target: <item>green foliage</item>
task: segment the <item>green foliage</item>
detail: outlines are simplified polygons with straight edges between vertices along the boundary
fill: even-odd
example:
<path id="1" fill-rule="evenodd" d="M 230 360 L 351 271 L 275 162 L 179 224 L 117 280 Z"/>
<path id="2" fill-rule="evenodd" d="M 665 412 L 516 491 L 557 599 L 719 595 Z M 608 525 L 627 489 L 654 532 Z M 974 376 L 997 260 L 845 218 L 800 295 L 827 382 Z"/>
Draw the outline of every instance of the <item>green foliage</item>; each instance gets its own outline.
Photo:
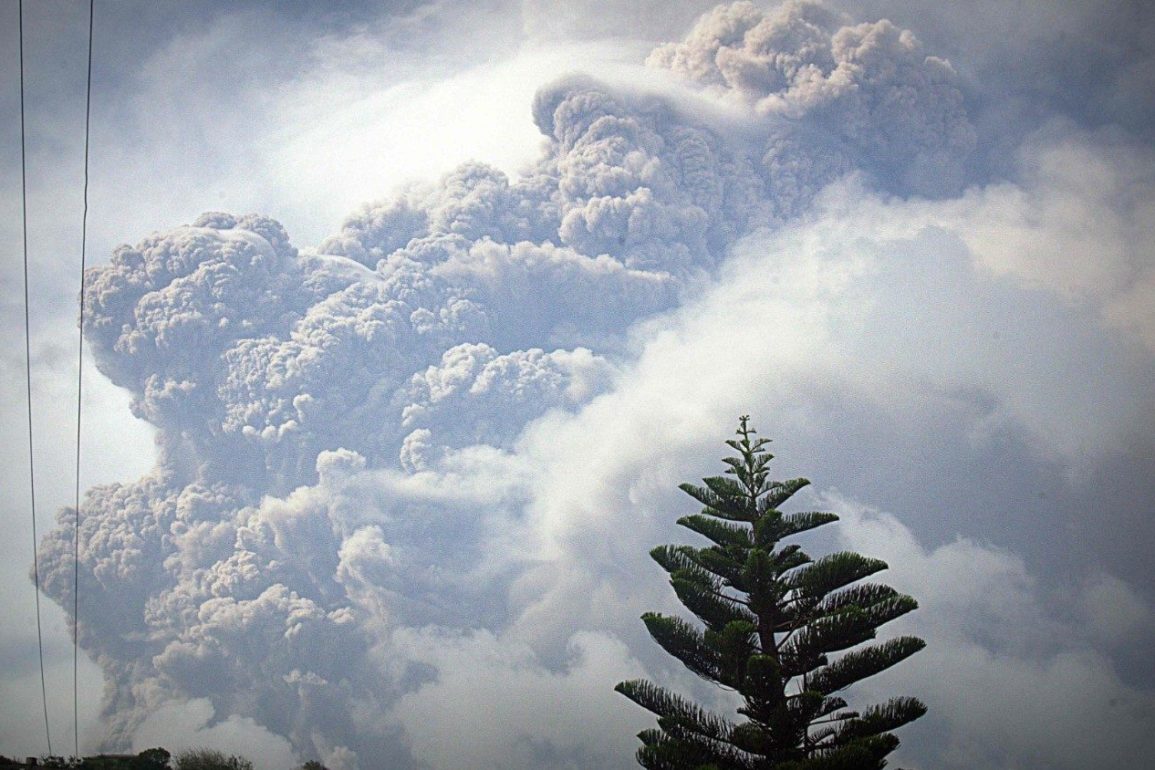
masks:
<path id="1" fill-rule="evenodd" d="M 214 749 L 196 748 L 182 751 L 175 756 L 174 763 L 175 770 L 253 770 L 252 762 L 245 758 L 234 755 L 227 756 L 221 752 Z"/>
<path id="2" fill-rule="evenodd" d="M 306 762 L 301 766 L 300 770 L 328 770 L 323 764 L 315 760 L 311 760 Z"/>
<path id="3" fill-rule="evenodd" d="M 806 479 L 768 481 L 767 465 L 773 457 L 742 416 L 736 438 L 726 442 L 738 455 L 724 458 L 727 475 L 703 479 L 703 486 L 683 484 L 680 488 L 704 506 L 700 513 L 680 518 L 678 523 L 712 542 L 703 548 L 667 545 L 654 548 L 650 555 L 667 572 L 676 595 L 702 624 L 649 612 L 641 618 L 657 643 L 697 675 L 737 692 L 744 699 L 736 719 L 724 719 L 646 680 L 623 681 L 614 689 L 658 716 L 658 727 L 639 733 L 638 763 L 652 770 L 870 770 L 882 768 L 899 741 L 891 731 L 922 716 L 926 707 L 915 698 L 902 697 L 855 712 L 839 694 L 851 685 L 899 663 L 926 645 L 911 635 L 871 644 L 880 626 L 918 607 L 916 601 L 886 586 L 862 581 L 887 567 L 884 562 L 845 551 L 813 560 L 796 544 L 782 544 L 783 539 L 838 521 L 834 513 L 782 513 L 778 508 L 809 483 Z"/>

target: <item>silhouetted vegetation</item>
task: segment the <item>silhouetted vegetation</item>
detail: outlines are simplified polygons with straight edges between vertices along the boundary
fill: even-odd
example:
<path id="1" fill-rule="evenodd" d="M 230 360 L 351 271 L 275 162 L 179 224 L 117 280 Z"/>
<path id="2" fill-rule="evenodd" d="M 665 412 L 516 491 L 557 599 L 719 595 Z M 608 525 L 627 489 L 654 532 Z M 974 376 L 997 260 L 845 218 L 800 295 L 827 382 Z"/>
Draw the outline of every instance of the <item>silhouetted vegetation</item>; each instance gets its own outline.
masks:
<path id="1" fill-rule="evenodd" d="M 253 770 L 252 762 L 245 758 L 234 755 L 227 756 L 223 753 L 213 749 L 196 748 L 186 750 L 177 754 L 173 762 L 175 770 Z"/>
<path id="2" fill-rule="evenodd" d="M 67 768 L 83 770 L 252 770 L 253 764 L 248 759 L 234 755 L 228 755 L 216 750 L 201 748 L 188 749 L 179 753 L 175 758 L 164 748 L 152 748 L 135 755 L 111 755 L 105 754 L 77 759 L 73 757 L 44 756 L 19 760 L 0 755 L 0 770 L 25 770 L 29 768 Z M 315 760 L 309 760 L 296 770 L 329 770 L 323 764 Z"/>
<path id="3" fill-rule="evenodd" d="M 163 748 L 151 748 L 136 755 L 126 754 L 122 755 L 104 754 L 80 758 L 71 757 L 49 756 L 19 760 L 0 756 L 0 770 L 7 770 L 11 768 L 71 768 L 81 770 L 169 770 L 171 754 Z"/>
<path id="4" fill-rule="evenodd" d="M 188 749 L 179 753 L 174 757 L 164 748 L 152 748 L 135 755 L 111 755 L 105 754 L 77 759 L 73 757 L 43 756 L 19 760 L 0 755 L 0 770 L 25 770 L 29 768 L 67 768 L 83 770 L 253 770 L 253 763 L 244 757 L 228 755 L 216 750 L 201 748 Z M 309 760 L 296 770 L 329 770 L 323 764 L 315 760 Z"/>

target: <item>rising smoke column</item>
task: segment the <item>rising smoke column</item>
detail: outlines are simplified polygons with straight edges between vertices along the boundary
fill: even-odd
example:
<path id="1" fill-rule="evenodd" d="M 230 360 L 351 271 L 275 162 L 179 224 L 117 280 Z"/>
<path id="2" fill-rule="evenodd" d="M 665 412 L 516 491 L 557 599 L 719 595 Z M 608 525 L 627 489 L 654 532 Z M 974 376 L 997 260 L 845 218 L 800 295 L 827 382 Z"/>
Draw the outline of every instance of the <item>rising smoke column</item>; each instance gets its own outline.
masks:
<path id="1" fill-rule="evenodd" d="M 575 76 L 540 90 L 532 110 L 548 148 L 531 172 L 516 180 L 478 162 L 356 213 L 315 250 L 298 251 L 280 224 L 264 217 L 214 214 L 117 250 L 108 264 L 89 270 L 84 331 L 101 372 L 133 394 L 132 411 L 159 428 L 160 458 L 154 472 L 135 482 L 94 487 L 82 503 L 80 643 L 106 672 L 109 746 L 124 746 L 149 712 L 169 701 L 207 697 L 220 715 L 246 715 L 334 768 L 410 763 L 400 727 L 384 718 L 393 704 L 417 692 L 433 674 L 411 660 L 413 640 L 443 629 L 505 630 L 518 620 L 509 593 L 537 558 L 525 512 L 534 505 L 516 443 L 524 427 L 551 410 L 575 410 L 609 389 L 629 350 L 625 332 L 636 322 L 676 307 L 725 260 L 730 243 L 753 229 L 775 227 L 805 212 L 819 189 L 849 172 L 864 171 L 886 190 L 930 192 L 951 157 L 966 153 L 972 135 L 948 64 L 922 54 L 913 36 L 886 23 L 848 27 L 814 4 L 789 4 L 772 16 L 741 3 L 707 14 L 685 41 L 655 50 L 649 62 L 749 106 L 752 129 L 736 133 L 669 99 L 617 89 Z M 40 547 L 46 594 L 71 609 L 72 510 L 65 510 Z M 453 463 L 501 469 L 499 482 L 469 485 L 468 475 L 445 472 Z"/>
<path id="2" fill-rule="evenodd" d="M 964 164 L 976 141 L 953 68 L 947 61 L 926 54 L 912 31 L 899 29 L 889 21 L 849 25 L 818 3 L 789 2 L 766 14 L 747 1 L 720 6 L 702 17 L 684 41 L 662 45 L 649 56 L 648 65 L 667 69 L 722 96 L 751 106 L 759 114 L 789 118 L 796 131 L 771 136 L 762 162 L 781 179 L 797 179 L 805 186 L 812 174 L 820 182 L 831 181 L 832 175 L 856 166 L 873 174 L 881 185 L 899 192 L 938 196 L 959 191 Z M 817 163 L 794 145 L 800 134 L 822 136 L 828 150 Z"/>

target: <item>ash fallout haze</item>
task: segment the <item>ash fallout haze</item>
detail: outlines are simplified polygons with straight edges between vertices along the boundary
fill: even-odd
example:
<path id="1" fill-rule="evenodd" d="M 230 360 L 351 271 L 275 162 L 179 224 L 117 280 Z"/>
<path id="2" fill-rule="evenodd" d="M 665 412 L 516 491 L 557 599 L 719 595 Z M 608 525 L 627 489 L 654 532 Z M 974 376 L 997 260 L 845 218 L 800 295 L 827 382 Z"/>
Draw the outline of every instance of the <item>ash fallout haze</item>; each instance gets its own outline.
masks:
<path id="1" fill-rule="evenodd" d="M 647 677 L 723 709 L 727 696 L 679 669 L 647 636 L 638 615 L 681 608 L 646 551 L 677 536 L 674 519 L 695 509 L 676 486 L 712 473 L 738 414 L 774 440 L 775 476 L 813 479 L 805 504 L 843 517 L 812 550 L 848 548 L 888 560 L 887 581 L 922 605 L 894 626 L 928 641 L 926 651 L 855 690 L 918 695 L 930 713 L 903 731 L 894 764 L 910 768 L 1134 768 L 1155 724 L 1155 134 L 1155 10 L 1140 2 L 605 2 L 383 2 L 379 3 L 96 2 L 79 548 L 80 751 L 213 746 L 283 770 L 315 758 L 331 768 L 628 768 L 649 715 L 611 690 L 618 680 Z M 24 7 L 33 406 L 49 716 L 54 743 L 71 748 L 75 393 L 87 18 L 85 4 L 45 0 Z M 2 514 L 0 620 L 0 754 L 44 753 L 35 621 L 24 379 L 17 3 L 0 4 L 0 236 L 3 240 Z"/>

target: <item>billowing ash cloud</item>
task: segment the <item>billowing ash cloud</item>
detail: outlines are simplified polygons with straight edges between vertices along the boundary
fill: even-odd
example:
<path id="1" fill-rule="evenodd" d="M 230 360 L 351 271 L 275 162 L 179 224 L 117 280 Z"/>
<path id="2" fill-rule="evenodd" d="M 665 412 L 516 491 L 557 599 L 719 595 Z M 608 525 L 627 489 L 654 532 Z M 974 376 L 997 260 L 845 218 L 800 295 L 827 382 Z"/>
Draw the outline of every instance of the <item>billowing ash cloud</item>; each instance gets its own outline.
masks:
<path id="1" fill-rule="evenodd" d="M 817 3 L 788 2 L 772 12 L 764 13 L 748 2 L 720 6 L 699 21 L 685 41 L 661 46 L 648 59 L 652 66 L 667 68 L 695 82 L 753 105 L 759 113 L 789 117 L 800 134 L 825 133 L 831 149 L 824 163 L 836 172 L 842 165 L 860 164 L 900 190 L 929 194 L 949 192 L 962 181 L 962 164 L 976 141 L 951 64 L 926 54 L 912 32 L 900 29 L 888 21 L 844 26 L 836 15 Z M 767 148 L 766 164 L 771 167 L 781 166 L 785 175 L 799 162 L 788 139 L 784 147 L 773 141 Z"/>
<path id="2" fill-rule="evenodd" d="M 646 548 L 666 536 L 670 517 L 649 506 L 633 521 L 624 511 L 680 480 L 637 445 L 648 440 L 681 457 L 723 429 L 668 414 L 670 388 L 712 400 L 720 392 L 668 368 L 679 332 L 662 333 L 642 358 L 630 329 L 676 311 L 691 328 L 708 315 L 685 303 L 718 279 L 745 302 L 742 284 L 725 277 L 731 247 L 743 234 L 796 222 L 828 184 L 854 171 L 887 192 L 947 195 L 958 182 L 954 167 L 974 142 L 951 67 L 888 22 L 849 26 L 818 5 L 794 2 L 769 15 L 741 2 L 705 15 L 684 42 L 658 48 L 649 60 L 746 106 L 742 126 L 698 115 L 685 102 L 625 91 L 575 76 L 541 90 L 532 108 L 547 147 L 537 164 L 517 180 L 477 162 L 356 213 L 314 251 L 294 248 L 281 225 L 265 217 L 214 214 L 117 250 L 108 264 L 90 270 L 84 331 L 102 373 L 133 394 L 133 412 L 159 428 L 160 463 L 141 480 L 89 489 L 80 522 L 81 645 L 106 671 L 109 745 L 129 745 L 152 711 L 175 704 L 208 700 L 218 720 L 246 719 L 290 741 L 294 751 L 334 767 L 468 766 L 437 730 L 474 739 L 486 767 L 629 766 L 633 731 L 649 722 L 609 692 L 613 682 L 645 667 L 624 642 L 639 636 L 637 612 L 670 602 L 659 580 L 637 586 Z M 487 703 L 478 693 L 504 685 L 553 704 L 555 720 L 501 698 L 492 702 L 511 724 L 497 738 L 462 712 L 456 722 L 440 712 L 439 702 Z M 45 592 L 71 609 L 72 510 L 40 546 Z M 821 344 L 817 316 L 785 306 L 800 333 Z M 592 714 L 606 727 L 595 737 L 570 727 Z M 614 404 L 647 418 L 616 425 Z M 715 350 L 727 346 L 726 335 L 700 328 Z M 730 381 L 703 358 L 688 367 Z M 769 260 L 754 271 L 762 280 L 779 269 Z M 627 376 L 647 381 L 653 390 L 622 385 Z"/>

